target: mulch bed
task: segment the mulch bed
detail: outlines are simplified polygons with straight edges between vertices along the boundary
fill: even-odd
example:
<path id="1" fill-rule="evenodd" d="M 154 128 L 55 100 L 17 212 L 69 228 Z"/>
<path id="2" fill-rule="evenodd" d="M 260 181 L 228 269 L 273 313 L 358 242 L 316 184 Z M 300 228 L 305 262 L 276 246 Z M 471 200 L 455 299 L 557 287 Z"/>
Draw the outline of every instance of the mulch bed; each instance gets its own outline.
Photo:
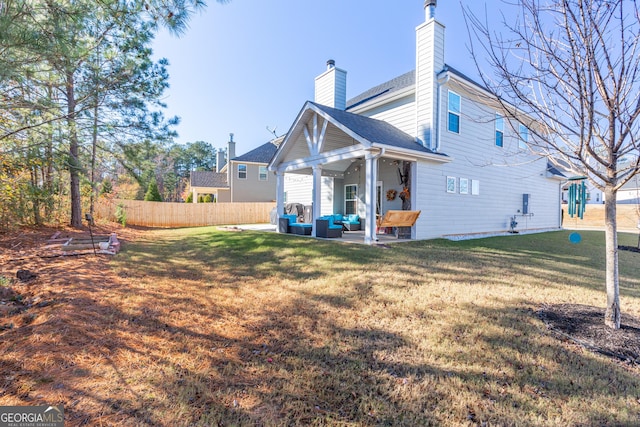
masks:
<path id="1" fill-rule="evenodd" d="M 632 246 L 627 246 L 619 245 L 618 248 L 620 250 L 630 251 L 633 252 L 640 253 L 640 248 Z"/>
<path id="2" fill-rule="evenodd" d="M 575 304 L 544 305 L 538 313 L 548 328 L 562 337 L 570 340 L 592 351 L 634 365 L 640 365 L 640 320 L 636 318 L 622 314 L 621 329 L 613 330 L 604 324 L 604 308 Z"/>

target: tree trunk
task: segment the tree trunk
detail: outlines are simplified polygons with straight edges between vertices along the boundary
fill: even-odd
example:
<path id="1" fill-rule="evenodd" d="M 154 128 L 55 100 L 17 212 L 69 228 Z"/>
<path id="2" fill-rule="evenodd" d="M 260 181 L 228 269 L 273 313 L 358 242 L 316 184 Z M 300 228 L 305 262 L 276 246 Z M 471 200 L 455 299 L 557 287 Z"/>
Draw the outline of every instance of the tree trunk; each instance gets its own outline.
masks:
<path id="1" fill-rule="evenodd" d="M 605 315 L 605 324 L 612 329 L 619 329 L 621 314 L 619 295 L 618 245 L 617 237 L 616 202 L 616 191 L 612 188 L 608 186 L 605 190 L 605 239 L 606 261 L 606 282 L 607 304 Z"/>
<path id="2" fill-rule="evenodd" d="M 80 228 L 82 224 L 81 195 L 80 190 L 80 164 L 78 156 L 79 146 L 77 131 L 76 115 L 75 113 L 76 103 L 74 89 L 74 80 L 73 71 L 67 72 L 66 90 L 67 102 L 67 122 L 69 130 L 69 160 L 70 182 L 71 210 L 71 218 L 70 225 L 75 228 Z"/>

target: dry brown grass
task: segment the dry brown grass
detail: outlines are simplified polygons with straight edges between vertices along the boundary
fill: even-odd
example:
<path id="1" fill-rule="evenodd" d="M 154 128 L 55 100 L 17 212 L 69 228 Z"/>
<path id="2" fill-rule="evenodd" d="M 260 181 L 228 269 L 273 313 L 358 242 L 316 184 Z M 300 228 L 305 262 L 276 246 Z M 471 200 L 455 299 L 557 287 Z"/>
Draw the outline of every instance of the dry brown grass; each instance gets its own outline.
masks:
<path id="1" fill-rule="evenodd" d="M 536 314 L 543 303 L 603 305 L 603 238 L 600 232 L 584 232 L 581 245 L 570 245 L 565 232 L 461 242 L 432 241 L 377 248 L 257 232 L 231 232 L 202 227 L 197 229 L 143 231 L 126 236 L 123 251 L 115 257 L 38 258 L 24 245 L 11 249 L 17 238 L 6 238 L 0 261 L 0 276 L 13 277 L 17 268 L 29 268 L 40 274 L 32 284 L 10 283 L 14 311 L 0 317 L 0 404 L 64 404 L 68 425 L 168 426 L 251 425 L 331 425 L 354 426 L 401 425 L 503 425 L 507 426 L 632 425 L 640 424 L 640 368 L 620 363 L 555 338 Z M 640 317 L 640 255 L 620 252 L 623 315 Z M 638 236 L 622 235 L 620 244 L 633 244 Z"/>

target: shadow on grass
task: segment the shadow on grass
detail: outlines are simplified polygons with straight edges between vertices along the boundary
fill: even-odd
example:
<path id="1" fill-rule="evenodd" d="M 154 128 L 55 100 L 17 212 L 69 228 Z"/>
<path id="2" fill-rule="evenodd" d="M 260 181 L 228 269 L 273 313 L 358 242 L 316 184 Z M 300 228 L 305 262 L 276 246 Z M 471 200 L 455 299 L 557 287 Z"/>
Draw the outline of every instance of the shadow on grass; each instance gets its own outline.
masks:
<path id="1" fill-rule="evenodd" d="M 494 305 L 466 304 L 445 307 L 433 300 L 424 303 L 432 311 L 399 310 L 385 291 L 395 287 L 410 290 L 437 286 L 429 280 L 436 276 L 468 277 L 490 287 L 491 280 L 482 277 L 482 270 L 500 273 L 505 262 L 520 275 L 533 271 L 555 284 L 572 269 L 571 260 L 553 252 L 541 242 L 419 242 L 382 249 L 260 233 L 195 233 L 186 237 L 180 231 L 159 238 L 125 245 L 125 251 L 110 263 L 121 279 L 112 282 L 88 261 L 85 269 L 68 272 L 56 285 L 61 291 L 32 324 L 1 333 L 0 398 L 29 404 L 42 401 L 42 395 L 64 405 L 69 425 L 324 425 L 476 425 L 486 421 L 492 425 L 633 425 L 637 418 L 636 393 L 640 386 L 637 373 L 548 336 L 529 302 L 496 301 Z M 586 250 L 570 256 L 584 257 L 579 267 L 597 272 Z M 381 282 L 393 279 L 396 270 L 405 275 L 399 283 L 377 283 L 374 274 L 382 271 Z M 326 275 L 329 281 L 344 279 L 340 286 L 316 285 Z M 527 260 L 527 265 L 517 265 L 517 259 Z M 543 269 L 551 261 L 554 269 Z"/>
<path id="2" fill-rule="evenodd" d="M 454 384 L 458 380 L 464 391 L 457 396 L 451 396 L 451 406 L 466 404 L 468 419 L 480 424 L 495 425 L 602 425 L 633 426 L 640 422 L 638 395 L 640 378 L 636 369 L 596 355 L 569 342 L 560 340 L 545 328 L 530 303 L 523 301 L 516 305 L 497 302 L 495 308 L 470 304 L 462 308 L 459 321 L 451 324 L 451 329 L 442 333 L 454 344 L 451 350 L 438 354 L 455 366 L 448 374 Z M 482 323 L 477 319 L 488 319 L 491 328 L 479 329 L 471 325 Z"/>
<path id="3" fill-rule="evenodd" d="M 605 269 L 604 233 L 596 231 L 581 231 L 582 240 L 580 244 L 572 244 L 569 240 L 570 231 L 544 233 L 480 239 L 455 242 L 443 240 L 412 242 L 404 246 L 403 250 L 407 256 L 408 264 L 414 267 L 417 273 L 424 268 L 431 269 L 435 259 L 437 269 L 445 264 L 445 269 L 457 266 L 473 274 L 480 282 L 485 271 L 500 277 L 497 281 L 507 284 L 511 276 L 530 277 L 532 282 L 543 283 L 547 286 L 558 287 L 574 286 L 604 292 Z M 623 296 L 640 297 L 640 261 L 635 254 L 619 251 L 620 287 Z M 637 239 L 636 235 L 625 233 L 619 233 L 620 244 Z M 419 261 L 421 252 L 429 254 Z"/>

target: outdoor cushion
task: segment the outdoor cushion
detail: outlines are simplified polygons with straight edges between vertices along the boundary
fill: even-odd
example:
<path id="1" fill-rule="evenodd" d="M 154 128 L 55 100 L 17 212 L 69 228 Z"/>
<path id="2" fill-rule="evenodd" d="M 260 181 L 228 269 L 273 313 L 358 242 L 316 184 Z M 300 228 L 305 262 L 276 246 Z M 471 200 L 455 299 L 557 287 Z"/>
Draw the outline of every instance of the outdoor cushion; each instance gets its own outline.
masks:
<path id="1" fill-rule="evenodd" d="M 290 225 L 296 223 L 297 221 L 297 216 L 293 214 L 284 214 L 286 215 L 281 215 L 281 218 L 286 218 L 290 221 L 289 222 Z"/>
<path id="2" fill-rule="evenodd" d="M 331 219 L 322 219 L 318 218 L 316 221 L 317 230 L 316 228 L 316 236 L 318 237 L 329 238 L 342 237 L 342 225 L 331 225 Z"/>
<path id="3" fill-rule="evenodd" d="M 351 223 L 359 223 L 359 215 L 355 214 L 351 214 L 349 215 L 348 216 L 347 221 Z"/>
<path id="4" fill-rule="evenodd" d="M 294 223 L 289 225 L 292 233 L 294 234 L 303 235 L 310 235 L 312 230 L 312 224 L 306 223 Z"/>

